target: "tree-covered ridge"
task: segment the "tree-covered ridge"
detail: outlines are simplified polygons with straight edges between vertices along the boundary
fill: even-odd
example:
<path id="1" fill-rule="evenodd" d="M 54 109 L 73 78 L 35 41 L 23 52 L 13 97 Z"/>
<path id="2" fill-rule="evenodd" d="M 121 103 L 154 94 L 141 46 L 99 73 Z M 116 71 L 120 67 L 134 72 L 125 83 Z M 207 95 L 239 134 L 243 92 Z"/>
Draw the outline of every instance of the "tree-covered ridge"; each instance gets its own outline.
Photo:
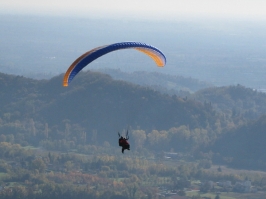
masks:
<path id="1" fill-rule="evenodd" d="M 241 113 L 246 112 L 253 107 L 263 107 L 259 109 L 253 109 L 257 116 L 262 114 L 264 105 L 265 95 L 241 86 L 233 86 L 207 89 L 196 93 L 194 99 L 190 96 L 184 97 L 166 95 L 152 89 L 123 81 L 114 80 L 110 76 L 95 72 L 81 72 L 71 83 L 69 87 L 62 87 L 62 75 L 49 80 L 41 81 L 3 74 L 1 79 L 3 89 L 0 90 L 1 99 L 0 124 L 0 141 L 20 144 L 24 146 L 31 145 L 58 151 L 75 151 L 86 154 L 93 154 L 96 150 L 88 145 L 94 144 L 104 146 L 117 146 L 117 131 L 123 132 L 129 125 L 131 136 L 132 152 L 147 154 L 173 150 L 173 151 L 193 154 L 195 158 L 207 158 L 199 154 L 201 151 L 208 152 L 208 160 L 220 161 L 229 156 L 215 147 L 217 139 L 225 140 L 230 139 L 229 151 L 234 150 L 234 143 L 238 143 L 237 137 L 231 137 L 231 132 L 249 128 L 253 129 L 252 123 L 247 123 L 248 117 L 242 114 L 236 114 L 233 110 L 238 103 L 242 105 L 238 107 Z M 216 109 L 222 98 L 227 98 L 232 103 L 223 102 L 224 109 Z M 253 155 L 259 152 L 252 145 L 247 145 L 246 149 Z M 245 141 L 252 143 L 255 139 L 251 136 Z M 211 155 L 210 150 L 217 154 Z M 245 104 L 252 104 L 251 107 Z M 261 158 L 264 164 L 265 160 Z"/>
<path id="2" fill-rule="evenodd" d="M 157 129 L 158 130 L 163 130 L 184 125 L 194 128 L 205 128 L 210 126 L 214 126 L 216 121 L 220 119 L 214 110 L 207 104 L 200 103 L 195 100 L 189 100 L 184 98 L 162 94 L 147 87 L 143 87 L 122 81 L 113 80 L 110 76 L 92 72 L 81 73 L 68 88 L 62 87 L 62 76 L 57 76 L 48 81 L 40 81 L 19 77 L 23 83 L 17 82 L 16 78 L 9 87 L 15 92 L 7 91 L 16 96 L 14 102 L 11 97 L 8 101 L 3 100 L 1 103 L 3 107 L 1 116 L 4 126 L 13 126 L 7 123 L 17 121 L 16 129 L 22 125 L 21 129 L 25 129 L 29 126 L 37 131 L 43 131 L 47 126 L 49 132 L 53 130 L 57 131 L 65 131 L 66 125 L 76 126 L 80 134 L 83 130 L 89 134 L 96 130 L 100 139 L 115 140 L 113 135 L 117 131 L 130 125 L 134 129 L 139 128 L 147 130 Z M 4 83 L 9 83 L 6 79 Z M 71 127 L 74 132 L 75 128 Z"/>
<path id="3" fill-rule="evenodd" d="M 44 81 L 39 81 L 28 78 L 27 78 L 20 76 L 9 75 L 1 73 L 0 74 L 0 113 L 3 114 L 6 112 L 10 111 L 14 111 L 14 110 L 17 105 L 22 105 L 23 103 L 24 108 L 24 110 L 22 106 L 19 108 L 21 112 L 21 114 L 25 114 L 25 112 L 29 112 L 26 110 L 27 104 L 30 104 L 30 102 L 35 96 L 38 92 L 39 91 L 38 86 Z"/>
<path id="4" fill-rule="evenodd" d="M 265 149 L 266 131 L 265 133 L 266 125 L 266 116 L 264 115 L 257 120 L 249 122 L 245 124 L 234 130 L 230 131 L 220 139 L 218 139 L 212 148 L 213 152 L 218 152 L 221 156 L 227 158 L 223 158 L 223 164 L 227 164 L 234 167 L 238 168 L 257 169 L 265 170 L 266 162 L 266 154 L 264 153 Z"/>
<path id="5" fill-rule="evenodd" d="M 266 113 L 266 93 L 259 92 L 253 89 L 244 87 L 244 86 L 238 85 L 234 86 L 212 87 L 200 90 L 191 96 L 203 102 L 210 102 L 215 109 L 231 115 L 235 118 L 236 117 L 242 117 L 248 119 L 257 119 L 262 115 Z"/>

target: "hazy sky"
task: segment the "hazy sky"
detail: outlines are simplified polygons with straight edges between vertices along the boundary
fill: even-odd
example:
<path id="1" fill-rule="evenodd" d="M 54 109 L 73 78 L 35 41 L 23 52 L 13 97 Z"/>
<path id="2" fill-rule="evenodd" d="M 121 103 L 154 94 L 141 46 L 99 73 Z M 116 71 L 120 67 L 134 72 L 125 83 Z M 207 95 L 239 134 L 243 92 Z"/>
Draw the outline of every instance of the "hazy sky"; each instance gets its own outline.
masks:
<path id="1" fill-rule="evenodd" d="M 0 0 L 0 13 L 9 13 L 14 14 L 18 13 L 33 14 L 65 15 L 76 16 L 92 16 L 104 18 L 115 17 L 126 17 L 143 18 L 170 19 L 174 20 L 183 17 L 213 17 L 239 19 L 257 19 L 266 20 L 266 0 Z"/>

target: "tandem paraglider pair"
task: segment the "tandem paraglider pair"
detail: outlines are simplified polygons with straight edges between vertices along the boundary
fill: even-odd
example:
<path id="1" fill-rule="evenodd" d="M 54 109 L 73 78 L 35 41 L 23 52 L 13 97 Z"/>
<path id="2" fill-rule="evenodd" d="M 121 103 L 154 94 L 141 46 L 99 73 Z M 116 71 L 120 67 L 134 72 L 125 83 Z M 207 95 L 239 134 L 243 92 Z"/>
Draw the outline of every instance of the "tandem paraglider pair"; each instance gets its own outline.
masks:
<path id="1" fill-rule="evenodd" d="M 110 45 L 101 46 L 93 49 L 85 53 L 76 59 L 69 67 L 64 76 L 63 81 L 63 86 L 67 87 L 69 84 L 73 79 L 83 68 L 96 59 L 104 55 L 113 51 L 125 49 L 134 49 L 139 51 L 147 55 L 154 60 L 158 67 L 163 67 L 166 63 L 166 58 L 164 54 L 158 49 L 157 48 L 147 44 L 138 42 L 123 42 L 119 43 L 115 43 Z M 128 130 L 127 133 L 126 138 L 122 137 L 118 132 L 119 138 L 119 146 L 122 147 L 122 152 L 123 154 L 125 149 L 130 150 L 130 145 L 128 141 L 129 137 L 128 134 Z"/>
<path id="2" fill-rule="evenodd" d="M 129 140 L 128 131 L 127 132 L 126 137 L 121 136 L 119 132 L 118 133 L 119 138 L 118 142 L 120 147 L 122 147 L 122 152 L 123 154 L 125 149 L 130 150 L 130 145 L 128 141 Z"/>

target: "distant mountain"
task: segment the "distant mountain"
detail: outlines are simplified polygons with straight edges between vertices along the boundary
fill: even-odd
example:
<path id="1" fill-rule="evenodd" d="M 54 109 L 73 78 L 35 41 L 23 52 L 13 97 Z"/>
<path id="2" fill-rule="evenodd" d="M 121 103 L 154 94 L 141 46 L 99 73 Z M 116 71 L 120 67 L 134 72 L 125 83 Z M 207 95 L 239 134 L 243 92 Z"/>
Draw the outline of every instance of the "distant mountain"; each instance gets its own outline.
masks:
<path id="1" fill-rule="evenodd" d="M 205 88 L 211 87 L 214 86 L 210 83 L 202 81 L 189 77 L 178 76 L 155 72 L 139 71 L 131 72 L 133 73 L 124 72 L 118 69 L 114 69 L 107 68 L 103 69 L 98 69 L 97 71 L 107 74 L 108 74 L 113 78 L 118 80 L 122 80 L 133 83 L 138 85 L 151 87 L 152 88 L 163 93 L 169 94 L 172 95 L 174 94 L 179 95 L 189 95 L 189 93 L 192 93 Z"/>
<path id="2" fill-rule="evenodd" d="M 1 15 L 0 20 L 0 50 L 1 54 L 0 61 L 0 71 L 5 73 L 37 78 L 45 78 L 63 73 L 66 69 L 78 56 L 95 47 L 121 41 L 134 40 L 151 44 L 161 49 L 167 57 L 167 63 L 163 73 L 181 75 L 185 77 L 190 77 L 209 82 L 220 86 L 238 84 L 253 88 L 266 89 L 265 69 L 266 61 L 265 57 L 266 47 L 265 43 L 266 31 L 264 23 L 260 22 L 245 23 L 241 21 L 223 21 L 217 22 L 201 20 L 193 22 L 186 21 L 170 22 L 128 20 L 121 19 L 115 20 L 80 18 L 71 18 L 44 16 L 35 17 L 19 15 Z M 141 70 L 150 71 L 155 71 L 154 63 L 147 57 L 129 50 L 125 53 L 119 52 L 110 54 L 97 60 L 90 65 L 89 69 L 108 68 L 120 68 L 128 72 Z"/>

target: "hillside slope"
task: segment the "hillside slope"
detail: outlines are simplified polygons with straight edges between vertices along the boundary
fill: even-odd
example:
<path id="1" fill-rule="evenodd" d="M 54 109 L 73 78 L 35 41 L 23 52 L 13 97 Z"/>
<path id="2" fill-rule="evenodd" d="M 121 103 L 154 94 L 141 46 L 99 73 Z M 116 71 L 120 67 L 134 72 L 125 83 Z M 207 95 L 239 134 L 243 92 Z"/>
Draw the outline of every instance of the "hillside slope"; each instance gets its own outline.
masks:
<path id="1" fill-rule="evenodd" d="M 68 87 L 62 87 L 62 75 L 53 78 L 49 80 L 41 81 L 2 74 L 2 85 L 3 89 L 0 90 L 1 100 L 1 117 L 4 122 L 9 122 L 31 120 L 31 126 L 34 120 L 36 131 L 40 128 L 44 128 L 45 124 L 55 131 L 65 131 L 66 124 L 79 126 L 80 131 L 85 131 L 89 133 L 97 131 L 100 137 L 108 137 L 114 133 L 129 126 L 135 129 L 139 128 L 147 130 L 157 129 L 158 130 L 163 130 L 182 125 L 188 126 L 191 128 L 208 128 L 214 126 L 218 116 L 209 105 L 200 103 L 194 100 L 189 100 L 179 97 L 162 94 L 147 87 L 143 87 L 122 81 L 114 80 L 108 75 L 95 72 L 81 72 Z"/>
<path id="2" fill-rule="evenodd" d="M 207 102 L 211 103 L 216 110 L 221 111 L 227 114 L 231 115 L 231 117 L 242 117 L 248 119 L 248 120 L 253 119 L 258 119 L 262 115 L 266 113 L 266 93 L 259 92 L 253 89 L 244 87 L 245 86 L 238 85 L 234 86 L 212 87 L 200 90 L 191 96 L 191 98 L 194 98 L 202 102 Z"/>
<path id="3" fill-rule="evenodd" d="M 229 132 L 216 141 L 214 145 L 211 148 L 212 152 L 219 153 L 219 157 L 223 157 L 223 163 L 227 164 L 232 167 L 250 169 L 256 169 L 265 170 L 266 166 L 266 154 L 264 153 L 265 149 L 266 131 L 265 133 L 266 125 L 266 116 L 264 115 L 257 120 L 248 123 L 234 130 Z M 216 160 L 221 161 L 219 158 Z"/>
<path id="4" fill-rule="evenodd" d="M 164 129 L 168 129 L 174 126 L 184 125 L 188 125 L 193 128 L 198 127 L 204 128 L 209 124 L 213 124 L 216 118 L 216 114 L 210 107 L 193 100 L 186 100 L 182 98 L 165 95 L 151 89 L 122 81 L 114 80 L 109 76 L 93 72 L 81 73 L 69 86 L 65 88 L 61 86 L 62 77 L 55 77 L 42 86 L 42 91 L 45 95 L 48 101 L 46 107 L 41 109 L 38 113 L 42 118 L 52 124 L 58 123 L 65 119 L 75 123 L 79 123 L 83 126 L 89 129 L 96 129 L 105 132 L 109 130 L 115 130 L 129 125 L 135 128 L 139 127 L 145 129 L 156 129 L 160 130 Z"/>

